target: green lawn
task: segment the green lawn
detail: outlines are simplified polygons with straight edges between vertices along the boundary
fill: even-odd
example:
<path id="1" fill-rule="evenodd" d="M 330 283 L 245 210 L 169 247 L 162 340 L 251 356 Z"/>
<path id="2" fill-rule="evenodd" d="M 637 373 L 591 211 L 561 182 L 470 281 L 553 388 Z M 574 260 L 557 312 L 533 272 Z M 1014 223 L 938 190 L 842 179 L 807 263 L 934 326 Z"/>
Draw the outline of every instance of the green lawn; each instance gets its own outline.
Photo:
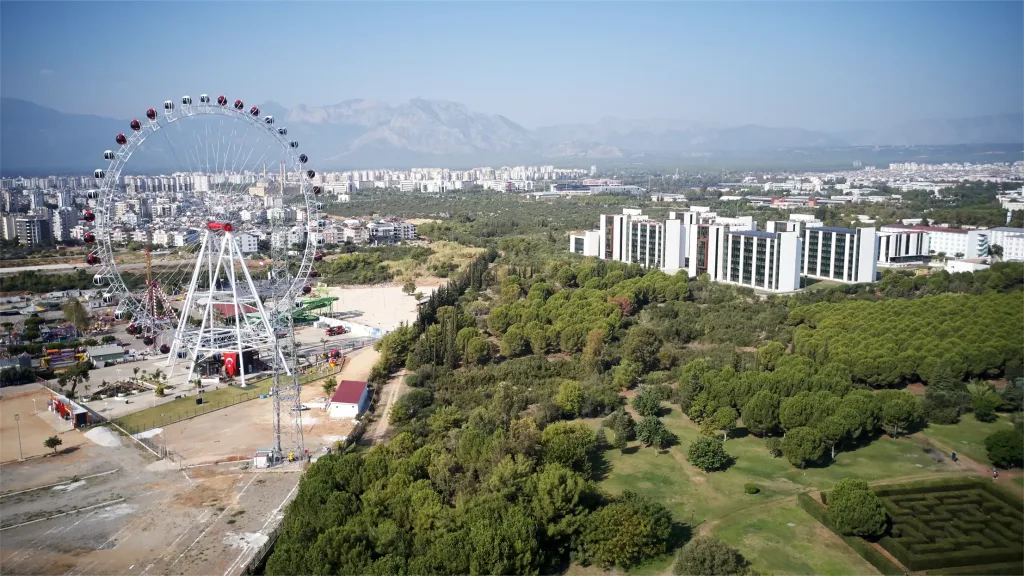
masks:
<path id="1" fill-rule="evenodd" d="M 203 393 L 203 405 L 196 405 L 194 396 L 178 399 L 130 414 L 116 420 L 116 423 L 132 434 L 161 426 L 228 406 L 242 401 L 251 400 L 270 392 L 273 378 L 264 378 L 254 382 L 246 389 L 230 386 Z M 317 372 L 302 376 L 300 381 L 304 384 L 336 374 L 336 372 Z"/>
<path id="2" fill-rule="evenodd" d="M 949 425 L 941 425 L 931 424 L 921 432 L 922 435 L 939 443 L 946 447 L 985 465 L 991 465 L 984 444 L 985 438 L 995 432 L 1012 426 L 1008 417 L 1000 414 L 997 421 L 992 423 L 983 423 L 976 420 L 972 414 L 963 415 L 957 424 Z"/>
<path id="3" fill-rule="evenodd" d="M 714 532 L 724 541 L 741 550 L 755 569 L 771 574 L 828 575 L 876 574 L 876 570 L 834 534 L 801 509 L 791 498 L 772 505 L 732 515 L 724 519 Z"/>
<path id="4" fill-rule="evenodd" d="M 686 450 L 699 433 L 696 427 L 681 415 L 677 407 L 662 418 L 667 427 L 681 439 L 679 444 L 663 452 L 632 443 L 624 453 L 613 449 L 606 453 L 611 472 L 600 484 L 608 492 L 615 494 L 630 490 L 648 495 L 667 506 L 678 521 L 688 524 L 692 515 L 699 531 L 718 533 L 738 547 L 755 566 L 777 574 L 840 573 L 843 566 L 858 567 L 856 571 L 849 568 L 844 573 L 874 573 L 866 562 L 852 564 L 850 558 L 860 558 L 836 537 L 834 546 L 817 545 L 812 538 L 801 545 L 774 546 L 775 542 L 787 542 L 788 534 L 776 525 L 789 529 L 788 522 L 797 523 L 797 537 L 807 536 L 810 530 L 818 530 L 815 521 L 797 506 L 791 498 L 802 491 L 827 489 L 844 477 L 860 478 L 870 482 L 896 478 L 926 478 L 930 476 L 966 473 L 946 460 L 938 461 L 917 441 L 910 439 L 895 440 L 884 437 L 854 451 L 837 453 L 835 462 L 826 467 L 796 469 L 783 458 L 771 458 L 764 448 L 764 440 L 751 436 L 728 439 L 725 444 L 726 451 L 736 460 L 726 471 L 705 473 L 689 465 L 685 460 Z M 632 571 L 639 574 L 661 572 L 671 564 L 667 557 Z M 742 485 L 747 482 L 756 483 L 762 492 L 756 495 L 745 495 Z M 777 527 L 758 537 L 755 532 L 768 525 Z M 824 527 L 820 527 L 820 534 L 831 535 Z"/>

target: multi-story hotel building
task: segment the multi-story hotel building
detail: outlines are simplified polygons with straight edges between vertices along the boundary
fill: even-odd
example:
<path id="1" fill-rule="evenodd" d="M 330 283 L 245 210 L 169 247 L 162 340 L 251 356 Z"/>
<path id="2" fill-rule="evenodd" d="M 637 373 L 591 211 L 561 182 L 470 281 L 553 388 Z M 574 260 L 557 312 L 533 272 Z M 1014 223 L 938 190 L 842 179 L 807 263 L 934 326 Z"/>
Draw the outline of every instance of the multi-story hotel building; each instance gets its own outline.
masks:
<path id="1" fill-rule="evenodd" d="M 730 231 L 723 236 L 721 255 L 718 259 L 721 263 L 715 280 L 774 292 L 791 292 L 800 288 L 800 271 L 799 266 L 802 241 L 797 232 L 765 232 L 753 230 Z"/>
<path id="2" fill-rule="evenodd" d="M 847 283 L 866 283 L 875 281 L 877 269 L 877 234 L 875 228 L 862 228 L 852 229 L 832 227 L 809 227 L 804 232 L 802 271 L 803 275 L 814 278 L 832 280 Z"/>

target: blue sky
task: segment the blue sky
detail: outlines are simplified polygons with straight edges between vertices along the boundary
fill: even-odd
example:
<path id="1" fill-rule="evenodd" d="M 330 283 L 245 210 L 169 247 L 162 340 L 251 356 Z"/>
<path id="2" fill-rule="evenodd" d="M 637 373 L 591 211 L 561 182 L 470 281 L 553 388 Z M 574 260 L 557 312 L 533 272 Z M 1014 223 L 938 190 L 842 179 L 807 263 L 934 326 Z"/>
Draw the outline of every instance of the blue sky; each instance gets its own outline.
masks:
<path id="1" fill-rule="evenodd" d="M 502 114 L 530 128 L 557 123 L 594 122 L 607 115 L 622 118 L 671 118 L 732 124 L 752 123 L 829 130 L 880 127 L 907 120 L 1022 112 L 1024 102 L 1024 2 L 851 2 L 761 2 L 559 3 L 383 3 L 273 2 L 180 3 L 4 2 L 0 5 L 0 93 L 66 111 L 127 118 L 165 99 L 208 92 L 259 102 L 274 100 L 288 106 L 330 104 L 353 98 L 372 98 L 395 104 L 416 96 L 457 101 L 483 112 Z"/>

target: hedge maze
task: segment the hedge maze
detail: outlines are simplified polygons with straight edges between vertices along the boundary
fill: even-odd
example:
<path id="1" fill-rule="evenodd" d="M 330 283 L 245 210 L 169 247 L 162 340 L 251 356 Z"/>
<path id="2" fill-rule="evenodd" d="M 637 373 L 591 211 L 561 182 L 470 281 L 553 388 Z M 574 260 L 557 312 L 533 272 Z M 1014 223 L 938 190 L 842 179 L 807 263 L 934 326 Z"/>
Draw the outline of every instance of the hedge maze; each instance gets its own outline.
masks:
<path id="1" fill-rule="evenodd" d="M 1011 495 L 1002 492 L 986 481 L 961 482 L 918 486 L 883 487 L 874 489 L 893 520 L 890 535 L 881 539 L 880 544 L 911 571 L 1005 563 L 1015 563 L 1024 560 L 1024 515 L 1021 502 Z"/>

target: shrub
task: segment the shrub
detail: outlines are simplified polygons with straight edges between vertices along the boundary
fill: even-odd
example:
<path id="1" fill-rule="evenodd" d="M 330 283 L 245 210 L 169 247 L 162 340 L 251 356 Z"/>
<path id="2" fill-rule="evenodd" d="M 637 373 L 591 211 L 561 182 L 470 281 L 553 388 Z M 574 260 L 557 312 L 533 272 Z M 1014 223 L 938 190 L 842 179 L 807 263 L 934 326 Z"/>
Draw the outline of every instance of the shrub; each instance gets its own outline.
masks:
<path id="1" fill-rule="evenodd" d="M 759 493 L 759 489 L 756 484 L 750 483 L 744 483 L 744 492 L 747 494 L 755 494 Z"/>
<path id="2" fill-rule="evenodd" d="M 984 440 L 989 460 L 996 466 L 1001 468 L 1024 467 L 1024 437 L 1015 430 L 1006 429 L 993 433 Z"/>
<path id="3" fill-rule="evenodd" d="M 604 567 L 618 566 L 626 568 L 667 552 L 672 530 L 671 514 L 664 506 L 626 490 L 621 497 L 594 512 L 591 516 L 580 538 L 588 556 Z"/>
<path id="4" fill-rule="evenodd" d="M 722 469 L 728 465 L 729 457 L 724 448 L 722 440 L 716 437 L 706 436 L 701 436 L 692 442 L 687 452 L 687 461 L 693 465 L 707 472 Z"/>
<path id="5" fill-rule="evenodd" d="M 713 536 L 698 536 L 689 541 L 679 552 L 673 570 L 676 575 L 730 575 L 743 573 L 747 563 L 739 551 Z"/>
<path id="6" fill-rule="evenodd" d="M 161 397 L 165 395 L 165 390 L 164 386 L 160 385 L 156 387 L 156 392 L 155 390 L 156 395 Z"/>
<path id="7" fill-rule="evenodd" d="M 767 450 L 772 457 L 776 458 L 782 455 L 782 439 L 777 437 L 770 437 L 765 440 L 765 445 Z"/>
<path id="8" fill-rule="evenodd" d="M 414 388 L 421 386 L 421 378 L 419 374 L 415 373 L 410 374 L 406 375 L 404 381 L 407 386 Z"/>

